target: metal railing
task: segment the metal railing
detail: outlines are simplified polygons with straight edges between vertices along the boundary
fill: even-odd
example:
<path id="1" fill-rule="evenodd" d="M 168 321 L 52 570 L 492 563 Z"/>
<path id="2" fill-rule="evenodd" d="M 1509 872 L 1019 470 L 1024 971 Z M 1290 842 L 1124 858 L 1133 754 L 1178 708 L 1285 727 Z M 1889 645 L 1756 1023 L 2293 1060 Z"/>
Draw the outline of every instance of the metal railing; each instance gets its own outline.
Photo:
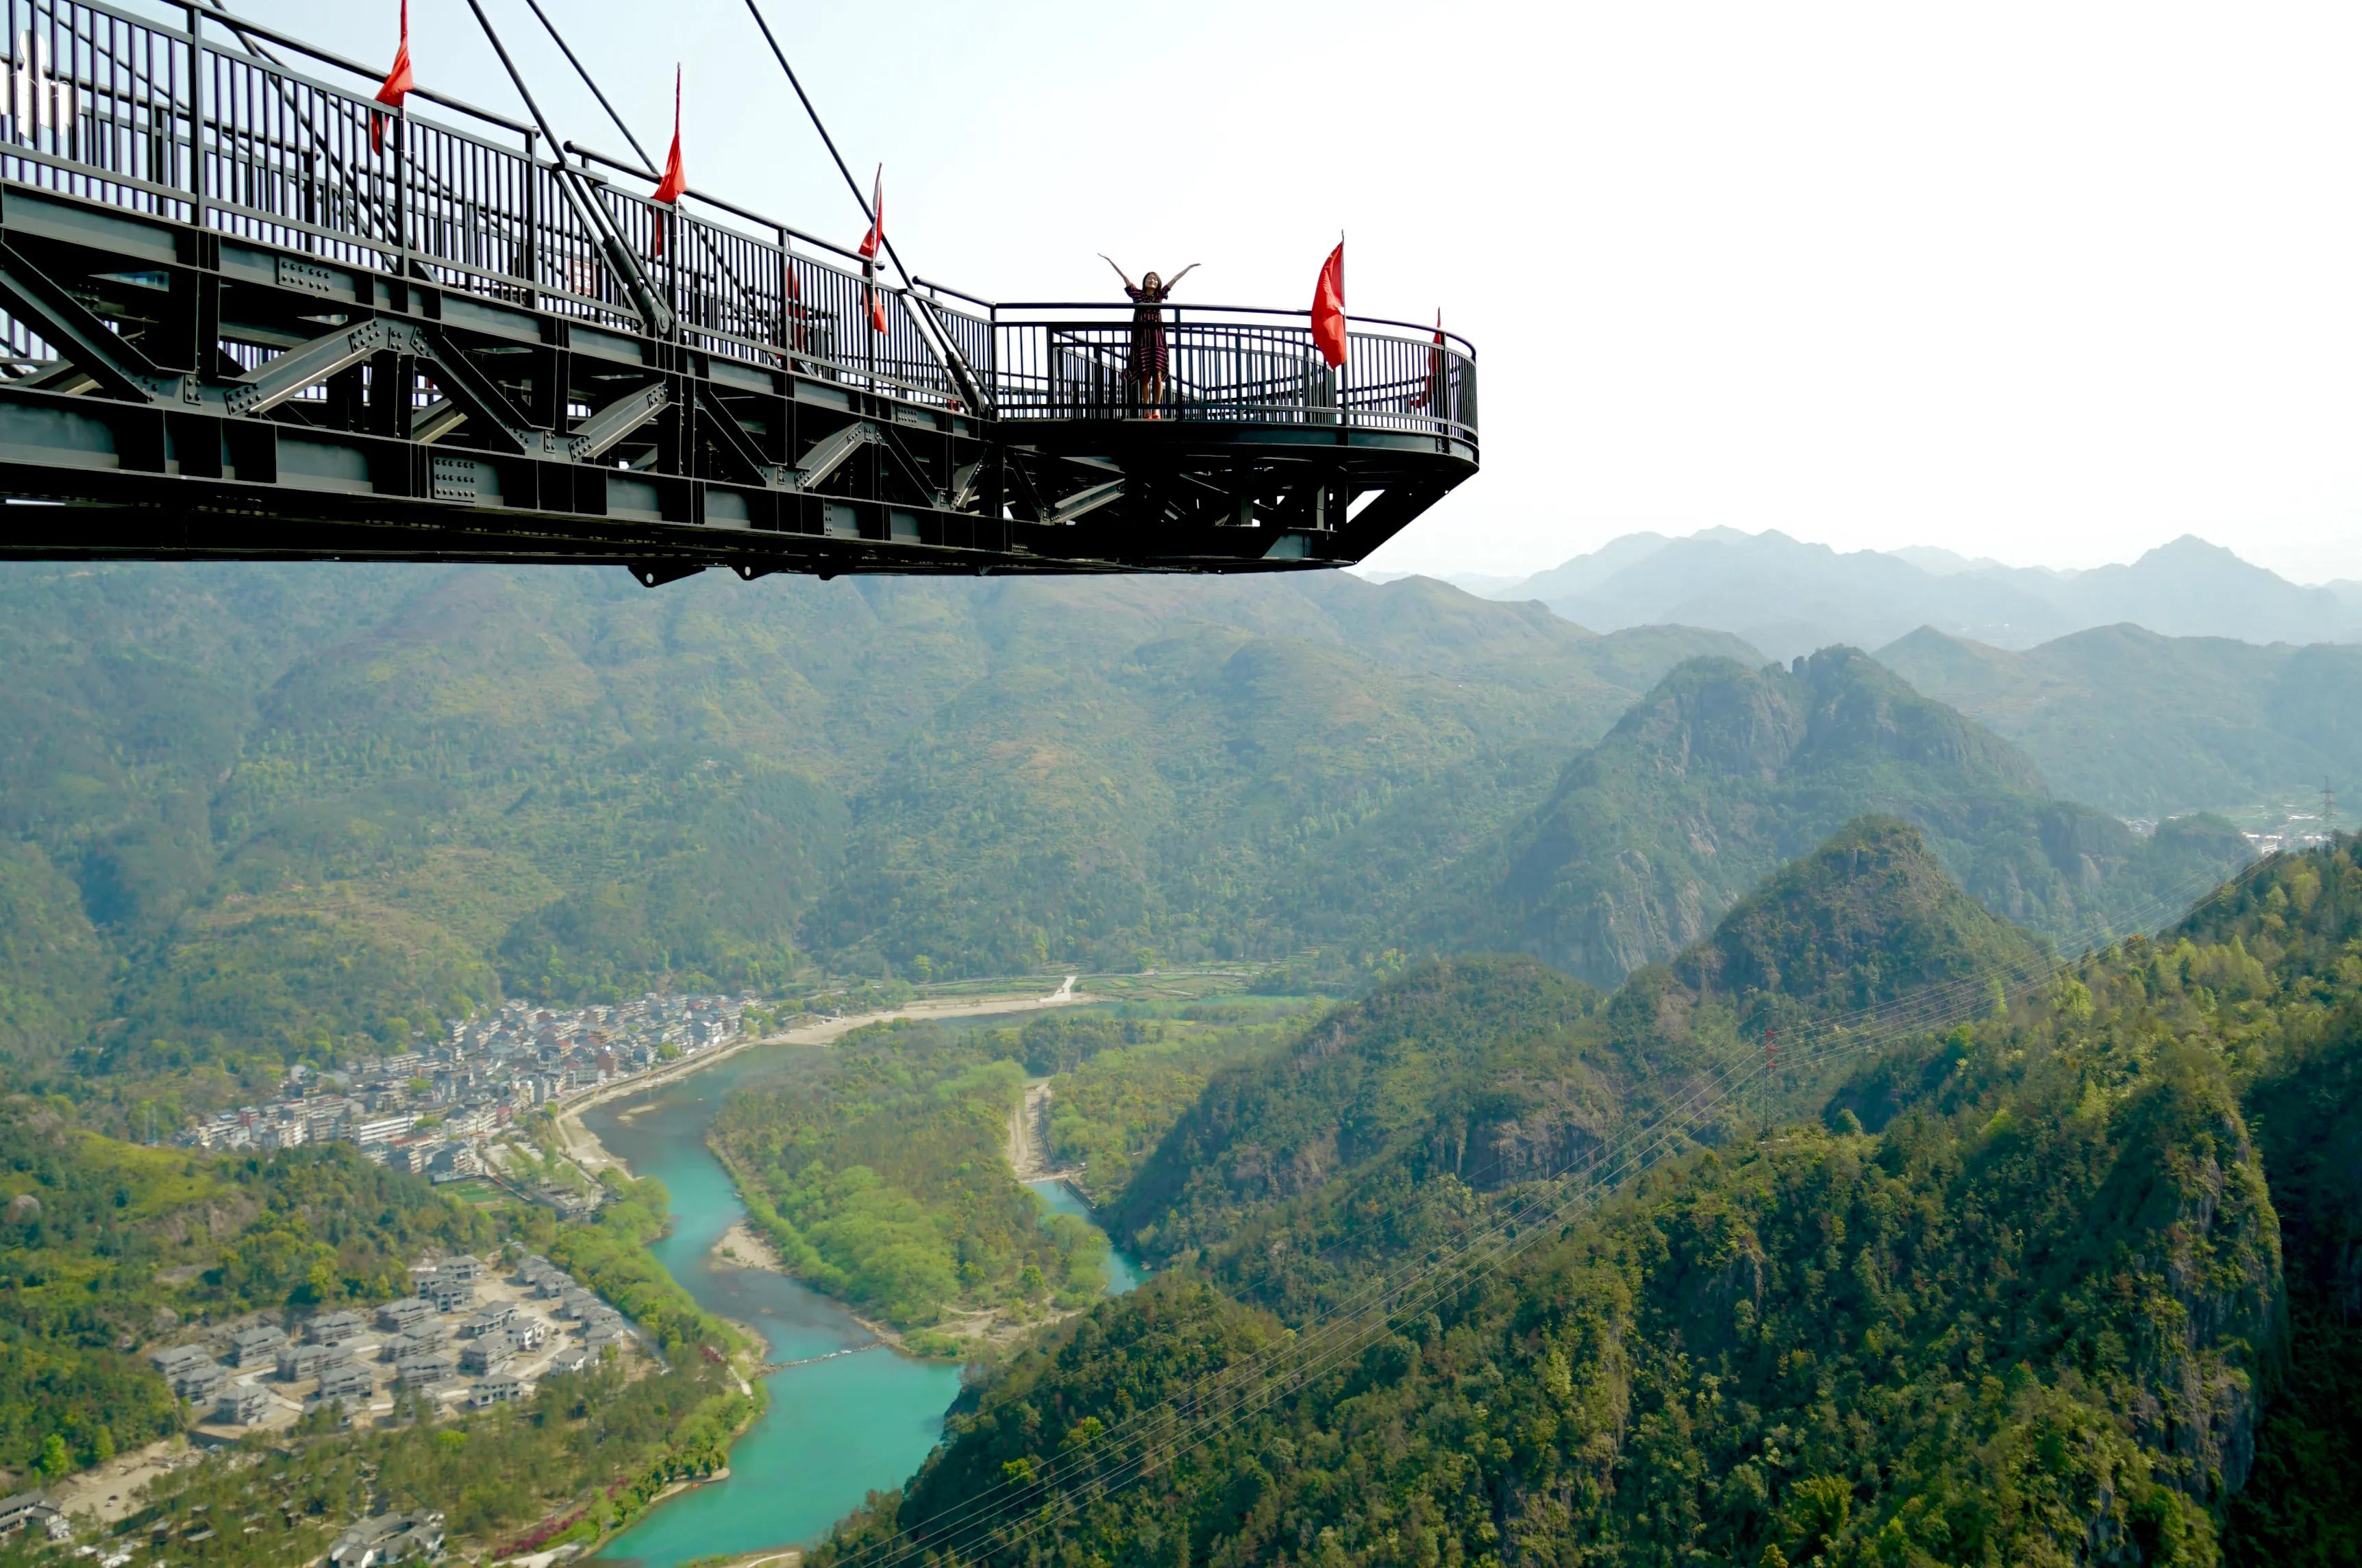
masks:
<path id="1" fill-rule="evenodd" d="M 996 400 L 1001 416 L 1015 418 L 1110 418 L 1155 416 L 1200 421 L 1313 425 L 1445 436 L 1473 441 L 1477 421 L 1474 354 L 1463 339 L 1399 323 L 1354 320 L 1348 328 L 1345 363 L 1331 369 L 1314 342 L 1308 312 L 1165 304 L 1156 320 L 1142 321 L 1130 304 L 1000 304 L 993 312 Z M 1157 333 L 1164 339 L 1165 375 L 1153 398 L 1148 374 Z"/>
<path id="2" fill-rule="evenodd" d="M 372 101 L 376 77 L 367 67 L 192 0 L 149 0 L 181 19 L 171 27 L 100 0 L 0 0 L 0 39 L 11 52 L 0 83 L 0 179 L 205 226 L 348 268 L 426 279 L 449 289 L 634 332 L 645 330 L 633 289 L 583 217 L 593 203 L 690 344 L 704 351 L 839 381 L 939 408 L 964 406 L 973 391 L 1004 418 L 1109 418 L 1140 415 L 1396 430 L 1474 439 L 1474 358 L 1463 340 L 1399 323 L 1354 321 L 1345 366 L 1331 371 L 1314 348 L 1306 313 L 1164 305 L 1168 376 L 1153 408 L 1139 373 L 1131 305 L 998 305 L 927 283 L 916 294 L 870 276 L 855 254 L 693 190 L 680 205 L 662 207 L 613 181 L 655 182 L 655 174 L 579 148 L 546 149 L 531 127 L 432 91 L 414 93 L 448 117 L 389 114 Z M 0 359 L 40 361 L 47 346 L 0 316 Z M 343 85 L 291 66 L 296 56 Z M 561 181 L 589 198 L 579 210 Z"/>

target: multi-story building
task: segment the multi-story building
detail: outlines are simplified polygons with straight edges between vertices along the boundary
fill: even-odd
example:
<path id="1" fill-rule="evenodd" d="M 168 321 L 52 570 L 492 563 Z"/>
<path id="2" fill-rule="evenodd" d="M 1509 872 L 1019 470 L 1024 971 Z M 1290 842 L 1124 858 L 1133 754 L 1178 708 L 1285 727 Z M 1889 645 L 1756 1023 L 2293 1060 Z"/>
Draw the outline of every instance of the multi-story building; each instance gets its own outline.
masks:
<path id="1" fill-rule="evenodd" d="M 230 1336 L 229 1348 L 232 1364 L 242 1368 L 270 1362 L 287 1342 L 285 1331 L 274 1325 L 263 1324 L 238 1331 Z"/>
<path id="2" fill-rule="evenodd" d="M 264 1389 L 253 1385 L 235 1385 L 223 1393 L 214 1413 L 214 1420 L 223 1424 L 251 1426 L 264 1419 L 275 1407 L 275 1402 Z"/>

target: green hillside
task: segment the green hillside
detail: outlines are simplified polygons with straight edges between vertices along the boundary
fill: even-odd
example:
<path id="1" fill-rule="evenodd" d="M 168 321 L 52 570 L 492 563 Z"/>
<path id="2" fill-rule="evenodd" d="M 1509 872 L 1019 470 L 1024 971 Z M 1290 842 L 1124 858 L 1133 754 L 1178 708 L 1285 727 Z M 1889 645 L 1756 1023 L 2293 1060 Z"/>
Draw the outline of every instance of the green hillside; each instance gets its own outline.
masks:
<path id="1" fill-rule="evenodd" d="M 757 1227 L 799 1276 L 902 1329 L 937 1325 L 951 1309 L 1012 1311 L 1079 1303 L 1105 1288 L 1105 1237 L 1069 1215 L 1041 1222 L 1035 1199 L 1017 1183 L 1002 1153 L 1024 1093 L 1025 1066 L 984 1037 L 931 1023 L 898 1021 L 854 1032 L 779 1086 L 734 1091 L 712 1124 L 711 1142 L 731 1165 Z"/>
<path id="2" fill-rule="evenodd" d="M 1922 628 L 1882 650 L 1878 657 L 1926 695 L 1955 707 L 2023 747 L 2053 783 L 2072 798 L 2129 815 L 2149 816 L 2315 797 L 2325 780 L 2351 795 L 2362 787 L 2362 646 L 2247 644 L 2223 638 L 2169 637 L 2126 624 L 2083 632 L 2016 653 Z"/>
<path id="3" fill-rule="evenodd" d="M 1705 658 L 1682 664 L 1567 769 L 1551 796 L 1511 832 L 1496 873 L 1468 889 L 1447 923 L 1493 944 L 1528 951 L 1604 986 L 1698 939 L 1755 882 L 1862 812 L 1889 813 L 1917 824 L 1951 874 L 1988 909 L 2036 932 L 2085 939 L 2176 887 L 2192 889 L 2246 858 L 2246 845 L 2224 823 L 2175 822 L 2146 842 L 2105 813 L 2054 798 L 2032 762 L 2013 746 L 1854 650 L 1831 647 L 1788 669 Z"/>
<path id="4" fill-rule="evenodd" d="M 503 994 L 583 999 L 668 987 L 774 988 L 798 970 L 950 975 L 1393 945 L 1438 869 L 1528 810 L 1564 760 L 1681 657 L 1744 649 L 1724 635 L 1658 628 L 1602 639 L 1529 606 L 1494 605 L 1424 580 L 1379 588 L 1342 576 L 1266 581 L 688 582 L 654 595 L 611 573 L 382 567 L 8 567 L 0 575 L 0 1041 L 20 1082 L 202 1101 L 245 1093 L 268 1066 L 400 1042 L 417 1025 Z"/>
<path id="5" fill-rule="evenodd" d="M 1912 826 L 1890 819 L 1861 819 L 1766 883 L 1672 965 L 1644 967 L 1609 999 L 1528 958 L 1462 958 L 1424 966 L 1339 1010 L 1283 1052 L 1219 1075 L 1140 1169 L 1111 1218 L 1118 1233 L 1154 1258 L 1193 1258 L 1227 1287 L 1294 1318 L 1349 1295 L 1364 1271 L 1465 1234 L 1501 1196 L 1601 1152 L 1618 1132 L 1693 1099 L 1715 1064 L 1753 1058 L 1766 1031 L 1862 1016 L 1893 999 L 1979 977 L 2025 977 L 2041 964 L 2038 945 L 1958 890 Z M 1823 1078 L 1794 1064 L 1774 1080 L 1722 1110 L 1700 1137 L 1731 1137 L 1749 1117 L 1816 1104 Z M 1983 999 L 1987 979 L 1967 988 L 1970 1006 Z"/>
<path id="6" fill-rule="evenodd" d="M 1863 1060 L 1815 1117 L 1661 1161 L 1650 1176 L 1566 1226 L 1532 1230 L 1495 1266 L 1363 1322 L 1341 1353 L 1321 1354 L 1314 1320 L 1242 1308 L 1186 1264 L 1048 1336 L 996 1373 L 951 1421 L 950 1440 L 904 1493 L 875 1501 L 814 1562 L 866 1561 L 858 1548 L 906 1527 L 944 1564 L 1027 1563 L 1050 1531 L 1061 1559 L 1149 1563 L 1733 1562 L 1751 1564 L 2325 1563 L 2350 1560 L 2356 1476 L 2349 1380 L 2362 1340 L 2351 1305 L 2351 1044 L 2362 1021 L 2362 868 L 2350 847 L 2272 862 L 2159 940 L 2125 939 L 2031 993 Z M 1212 1375 L 1260 1357 L 1299 1371 L 1240 1409 Z M 1792 917 L 1740 916 L 1748 933 L 1814 930 L 1849 900 L 1807 885 Z M 1507 993 L 1503 1032 L 1529 1030 L 1529 989 Z M 1836 952 L 1806 967 L 1860 977 Z M 1876 859 L 1856 843 L 1822 862 Z"/>
<path id="7" fill-rule="evenodd" d="M 1315 1191 L 1343 1173 L 1397 1151 L 1407 1138 L 1426 1146 L 1455 1109 L 1464 1113 L 1448 1160 L 1453 1170 L 1488 1163 L 1485 1140 L 1463 1121 L 1468 1099 L 1529 1060 L 1562 1079 L 1581 1078 L 1580 1046 L 1571 1032 L 1597 999 L 1595 992 L 1529 959 L 1473 957 L 1428 964 L 1335 1011 L 1283 1052 L 1220 1072 L 1139 1168 L 1109 1219 L 1114 1231 L 1160 1260 L 1228 1242 L 1252 1216 Z M 1548 1163 L 1561 1151 L 1538 1121 L 1521 1130 L 1529 1160 Z M 1567 1093 L 1565 1110 L 1576 1122 L 1596 1122 L 1602 1111 L 1578 1091 Z"/>
<path id="8" fill-rule="evenodd" d="M 2044 959 L 2040 944 L 1964 894 L 1938 865 L 1920 830 L 1898 818 L 1865 817 L 1847 824 L 1814 853 L 1773 873 L 1723 916 L 1706 940 L 1681 955 L 1671 967 L 1681 981 L 1705 999 L 1728 999 L 1749 1018 L 1776 1023 L 1775 1012 L 1797 1019 L 1876 1008 L 1937 987 L 1954 987 L 1980 977 L 2013 977 L 2032 972 Z"/>

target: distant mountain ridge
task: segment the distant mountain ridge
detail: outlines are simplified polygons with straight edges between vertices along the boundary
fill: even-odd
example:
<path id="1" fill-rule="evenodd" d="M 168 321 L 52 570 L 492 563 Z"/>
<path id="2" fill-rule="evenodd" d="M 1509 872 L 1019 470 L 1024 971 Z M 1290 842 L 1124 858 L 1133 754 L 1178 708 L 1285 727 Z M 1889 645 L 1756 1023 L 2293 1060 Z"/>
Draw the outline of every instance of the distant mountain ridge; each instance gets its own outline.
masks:
<path id="1" fill-rule="evenodd" d="M 2167 637 L 2128 624 L 2085 630 L 2024 651 L 2007 650 L 1923 627 L 1880 650 L 1876 657 L 1926 696 L 1948 704 L 2022 746 L 2062 794 L 2127 816 L 2158 818 L 2177 812 L 2313 798 L 2325 783 L 2345 799 L 2362 798 L 2362 646 L 2255 644 L 2217 637 Z"/>
<path id="2" fill-rule="evenodd" d="M 1842 552 L 1776 533 L 1712 528 L 1680 539 L 1651 533 L 1631 534 L 1507 588 L 1470 587 L 1470 591 L 1505 600 L 1539 600 L 1565 618 L 1598 632 L 1642 624 L 1677 624 L 1725 631 L 1783 660 L 1834 644 L 1880 647 L 1922 626 L 2017 650 L 2096 626 L 2129 622 L 2163 635 L 2230 637 L 2251 642 L 2332 643 L 2362 640 L 2362 597 L 2352 585 L 2300 586 L 2194 536 L 2183 536 L 2131 563 L 2070 572 L 2012 567 L 1936 549 Z"/>
<path id="3" fill-rule="evenodd" d="M 1923 830 L 1953 876 L 1989 909 L 2032 929 L 2062 935 L 2144 902 L 2160 885 L 2204 868 L 2221 876 L 2246 854 L 2229 826 L 2200 819 L 2170 824 L 2146 842 L 2107 813 L 2056 798 L 2037 767 L 2015 747 L 1852 648 L 1832 647 L 1785 668 L 1703 657 L 1679 665 L 1599 743 L 1569 764 L 1551 796 L 1509 832 L 1498 861 L 1474 866 L 1461 905 L 1438 924 L 1456 944 L 1527 951 L 1604 987 L 1698 940 L 1750 886 L 1861 813 L 1898 815 Z"/>

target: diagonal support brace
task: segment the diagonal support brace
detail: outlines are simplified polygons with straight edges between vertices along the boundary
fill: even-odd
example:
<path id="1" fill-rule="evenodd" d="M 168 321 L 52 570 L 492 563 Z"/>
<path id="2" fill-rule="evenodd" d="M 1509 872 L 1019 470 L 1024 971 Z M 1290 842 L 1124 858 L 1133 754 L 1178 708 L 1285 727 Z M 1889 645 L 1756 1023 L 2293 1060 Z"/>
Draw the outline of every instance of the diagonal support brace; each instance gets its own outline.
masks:
<path id="1" fill-rule="evenodd" d="M 795 489 L 809 491 L 822 483 L 860 449 L 881 439 L 876 427 L 866 421 L 855 421 L 814 444 L 799 462 L 792 482 Z"/>
<path id="2" fill-rule="evenodd" d="M 414 356 L 424 354 L 423 336 L 415 328 L 381 319 L 370 320 L 349 330 L 327 335 L 281 354 L 243 378 L 227 391 L 225 406 L 231 415 L 250 415 L 264 413 L 323 381 L 381 351 L 393 350 Z"/>
<path id="3" fill-rule="evenodd" d="M 1087 488 L 1060 500 L 1043 521 L 1053 525 L 1065 525 L 1121 499 L 1125 493 L 1126 480 L 1118 479 Z"/>
<path id="4" fill-rule="evenodd" d="M 548 446 L 547 433 L 534 429 L 526 416 L 516 408 L 498 384 L 435 331 L 417 331 L 417 353 L 435 366 L 434 379 L 444 396 L 465 413 L 480 432 L 517 454 L 541 451 Z"/>
<path id="5" fill-rule="evenodd" d="M 121 338 L 94 312 L 4 239 L 0 239 L 0 300 L 77 367 L 105 395 L 135 402 L 171 405 L 199 400 L 194 379 L 158 367 L 137 346 Z"/>
<path id="6" fill-rule="evenodd" d="M 569 436 L 570 454 L 577 461 L 593 461 L 663 412 L 669 405 L 670 396 L 665 384 L 659 381 L 614 400 L 587 417 Z"/>
<path id="7" fill-rule="evenodd" d="M 701 380 L 696 388 L 696 404 L 703 427 L 712 435 L 726 466 L 736 469 L 741 481 L 777 488 L 788 486 L 789 477 L 782 466 L 769 460 L 740 425 L 717 390 Z"/>

